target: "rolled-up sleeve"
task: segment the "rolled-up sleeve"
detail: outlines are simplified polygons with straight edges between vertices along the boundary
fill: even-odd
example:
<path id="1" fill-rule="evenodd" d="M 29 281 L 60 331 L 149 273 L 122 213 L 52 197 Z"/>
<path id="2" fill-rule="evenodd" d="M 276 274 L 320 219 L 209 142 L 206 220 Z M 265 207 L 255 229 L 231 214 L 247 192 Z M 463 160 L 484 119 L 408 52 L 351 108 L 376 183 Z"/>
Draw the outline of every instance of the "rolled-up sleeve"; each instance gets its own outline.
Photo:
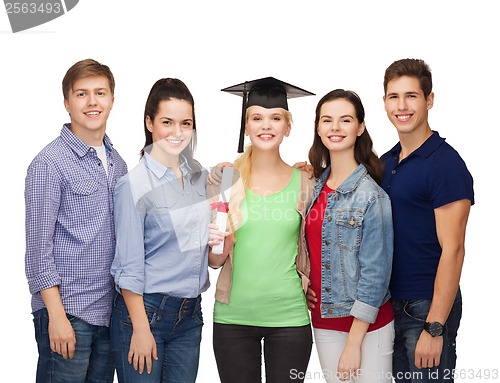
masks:
<path id="1" fill-rule="evenodd" d="M 130 177 L 126 176 L 119 180 L 114 191 L 116 249 L 115 256 L 111 269 L 111 273 L 114 277 L 115 285 L 117 290 L 126 289 L 138 294 L 143 294 L 145 285 L 145 278 L 144 226 L 145 212 L 140 209 L 134 199 L 134 194 L 131 188 Z"/>
<path id="2" fill-rule="evenodd" d="M 42 290 L 61 284 L 61 278 L 57 272 L 53 254 L 54 244 L 54 235 L 61 196 L 61 190 L 60 181 L 47 163 L 41 159 L 37 159 L 30 164 L 25 181 L 25 232 L 26 238 L 25 271 L 29 287 L 30 293 L 35 294 Z"/>
<path id="3" fill-rule="evenodd" d="M 383 303 L 384 298 L 387 294 L 391 275 L 393 252 L 393 235 L 392 214 L 391 205 L 389 197 L 379 197 L 373 199 L 365 214 L 363 224 L 363 238 L 361 244 L 359 253 L 360 275 L 357 292 L 357 297 L 351 310 L 351 315 L 366 322 L 374 323 L 378 314 L 379 308 Z"/>

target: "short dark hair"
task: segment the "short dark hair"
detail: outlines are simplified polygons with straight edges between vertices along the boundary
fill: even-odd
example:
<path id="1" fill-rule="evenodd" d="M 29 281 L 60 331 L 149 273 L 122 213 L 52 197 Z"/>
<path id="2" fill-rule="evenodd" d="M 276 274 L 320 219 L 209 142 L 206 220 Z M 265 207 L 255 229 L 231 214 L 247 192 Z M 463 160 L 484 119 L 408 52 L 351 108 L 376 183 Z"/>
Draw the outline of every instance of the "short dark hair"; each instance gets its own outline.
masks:
<path id="1" fill-rule="evenodd" d="M 384 94 L 387 95 L 387 85 L 392 80 L 404 76 L 415 77 L 419 80 L 421 88 L 424 94 L 425 100 L 432 91 L 432 76 L 430 66 L 423 60 L 406 58 L 408 59 L 402 59 L 394 62 L 386 69 L 385 73 L 383 87 L 384 85 Z"/>

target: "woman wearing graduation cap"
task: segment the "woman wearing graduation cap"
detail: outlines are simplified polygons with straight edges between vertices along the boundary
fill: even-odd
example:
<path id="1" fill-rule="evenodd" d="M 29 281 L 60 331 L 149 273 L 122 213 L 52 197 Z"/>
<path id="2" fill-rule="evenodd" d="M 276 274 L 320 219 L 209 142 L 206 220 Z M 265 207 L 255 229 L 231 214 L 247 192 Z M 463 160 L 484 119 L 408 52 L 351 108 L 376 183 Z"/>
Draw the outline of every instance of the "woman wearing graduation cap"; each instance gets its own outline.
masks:
<path id="1" fill-rule="evenodd" d="M 288 110 L 287 98 L 313 94 L 273 78 L 265 78 L 230 87 L 223 90 L 243 97 L 242 129 L 238 151 L 242 151 L 244 134 L 249 137 L 251 143 L 233 165 L 240 176 L 232 188 L 229 209 L 228 235 L 225 239 L 223 254 L 210 258 L 212 267 L 223 266 L 217 283 L 214 313 L 213 345 L 221 383 L 255 383 L 261 381 L 261 349 L 263 340 L 266 383 L 303 382 L 312 350 L 312 336 L 305 294 L 308 284 L 308 259 L 305 241 L 299 241 L 299 234 L 304 228 L 304 216 L 312 190 L 312 183 L 307 174 L 286 164 L 280 156 L 280 144 L 290 133 L 292 122 L 291 114 Z M 226 228 L 218 228 L 221 240 Z"/>

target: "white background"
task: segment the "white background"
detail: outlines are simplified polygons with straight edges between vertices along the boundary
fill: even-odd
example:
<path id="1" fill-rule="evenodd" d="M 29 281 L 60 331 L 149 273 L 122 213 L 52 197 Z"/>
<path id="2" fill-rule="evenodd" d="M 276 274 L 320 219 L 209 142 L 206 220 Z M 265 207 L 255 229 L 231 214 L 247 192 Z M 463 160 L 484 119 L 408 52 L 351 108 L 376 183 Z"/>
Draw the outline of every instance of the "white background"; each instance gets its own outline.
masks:
<path id="1" fill-rule="evenodd" d="M 361 96 L 366 108 L 366 122 L 378 153 L 382 154 L 397 142 L 397 134 L 383 111 L 383 73 L 388 64 L 400 58 L 423 58 L 430 64 L 434 78 L 435 103 L 430 115 L 430 125 L 460 152 L 474 177 L 477 204 L 471 209 L 466 242 L 466 260 L 462 276 L 464 312 L 458 338 L 458 369 L 465 375 L 500 368 L 497 353 L 500 341 L 497 318 L 492 311 L 497 311 L 499 252 L 496 241 L 499 208 L 496 196 L 499 125 L 498 120 L 500 83 L 498 53 L 499 22 L 494 1 L 361 0 L 357 1 L 199 1 L 114 1 L 82 0 L 73 10 L 58 19 L 24 32 L 12 34 L 6 15 L 0 5 L 0 69 L 1 191 L 4 208 L 0 224 L 1 313 L 0 318 L 0 381 L 34 382 L 37 354 L 30 311 L 30 297 L 24 273 L 24 179 L 28 163 L 45 145 L 59 134 L 62 124 L 69 121 L 63 105 L 61 81 L 67 69 L 79 59 L 92 58 L 110 66 L 116 80 L 115 104 L 108 123 L 108 134 L 131 169 L 135 165 L 144 141 L 142 119 L 145 100 L 153 83 L 161 77 L 178 77 L 186 83 L 195 97 L 198 138 L 197 158 L 206 166 L 235 159 L 240 118 L 241 98 L 220 92 L 223 87 L 266 76 L 273 76 L 313 92 L 317 95 L 293 100 L 289 103 L 295 122 L 291 135 L 282 146 L 283 158 L 290 163 L 305 160 L 313 137 L 314 109 L 319 98 L 332 89 L 341 87 L 354 90 Z M 217 382 L 218 378 L 211 345 L 214 286 L 203 295 L 205 323 L 198 382 Z M 306 381 L 321 382 L 317 355 L 314 347 Z M 492 381 L 483 376 L 456 381 Z M 211 271 L 211 279 L 214 284 L 218 273 Z"/>

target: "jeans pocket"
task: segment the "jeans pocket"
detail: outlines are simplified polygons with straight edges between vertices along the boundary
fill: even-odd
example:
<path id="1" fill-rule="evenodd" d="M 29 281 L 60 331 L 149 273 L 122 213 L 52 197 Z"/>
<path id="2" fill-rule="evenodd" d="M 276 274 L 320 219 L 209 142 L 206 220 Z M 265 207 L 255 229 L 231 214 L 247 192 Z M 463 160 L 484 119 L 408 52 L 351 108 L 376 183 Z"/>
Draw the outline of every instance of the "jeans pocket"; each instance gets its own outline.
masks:
<path id="1" fill-rule="evenodd" d="M 44 326 L 44 319 L 45 321 L 45 326 L 48 334 L 47 326 L 48 328 L 48 316 L 47 318 L 43 318 L 44 315 L 48 315 L 46 314 L 46 310 L 45 308 L 37 311 L 33 313 L 33 320 L 35 332 L 35 338 L 38 345 L 41 341 L 43 336 Z"/>
<path id="2" fill-rule="evenodd" d="M 147 315 L 150 327 L 154 327 L 158 320 L 158 311 L 156 308 L 152 308 L 147 306 L 145 306 L 146 315 Z"/>
<path id="3" fill-rule="evenodd" d="M 420 321 L 424 323 L 430 309 L 431 304 L 431 300 L 415 300 L 413 301 L 409 301 L 405 304 L 404 309 L 405 314 L 414 319 Z"/>
<path id="4" fill-rule="evenodd" d="M 192 319 L 200 325 L 202 325 L 204 324 L 202 311 L 200 306 L 199 308 L 194 311 L 192 317 Z"/>

